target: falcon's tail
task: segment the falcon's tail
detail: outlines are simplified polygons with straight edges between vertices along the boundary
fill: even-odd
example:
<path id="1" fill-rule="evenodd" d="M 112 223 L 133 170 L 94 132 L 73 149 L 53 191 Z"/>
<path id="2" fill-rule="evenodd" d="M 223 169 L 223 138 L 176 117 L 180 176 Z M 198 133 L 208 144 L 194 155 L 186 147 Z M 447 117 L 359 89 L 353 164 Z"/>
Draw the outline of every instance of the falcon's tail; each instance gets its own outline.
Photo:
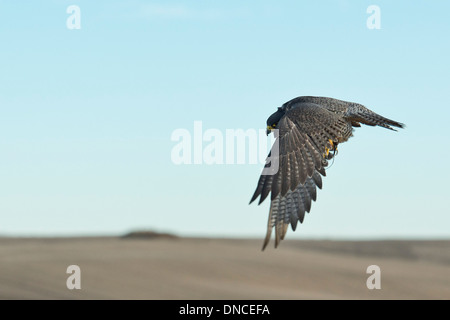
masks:
<path id="1" fill-rule="evenodd" d="M 392 130 L 397 132 L 397 130 L 391 127 L 403 128 L 406 126 L 402 123 L 386 118 L 376 113 L 361 105 L 357 104 L 353 104 L 349 106 L 349 107 L 345 116 L 347 120 L 351 121 L 353 126 L 359 126 L 359 122 L 360 123 L 371 126 L 378 126 Z"/>

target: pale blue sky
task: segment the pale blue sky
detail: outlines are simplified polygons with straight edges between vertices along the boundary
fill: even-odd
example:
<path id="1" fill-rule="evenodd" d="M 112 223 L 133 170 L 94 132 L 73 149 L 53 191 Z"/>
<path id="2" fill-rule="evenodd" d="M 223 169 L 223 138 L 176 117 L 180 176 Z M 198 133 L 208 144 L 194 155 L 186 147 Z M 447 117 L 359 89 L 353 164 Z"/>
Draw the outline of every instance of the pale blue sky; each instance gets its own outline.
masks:
<path id="1" fill-rule="evenodd" d="M 299 95 L 320 95 L 358 102 L 387 117 L 406 123 L 406 129 L 397 133 L 379 128 L 365 127 L 356 130 L 354 138 L 340 147 L 340 152 L 327 176 L 309 215 L 295 233 L 289 232 L 287 238 L 348 238 L 449 237 L 450 211 L 447 205 L 449 186 L 447 134 L 450 100 L 450 40 L 450 3 L 446 1 L 323 1 L 319 3 L 292 1 L 190 1 L 2 1 L 0 6 L 0 235 L 44 235 L 119 234 L 135 229 L 150 229 L 188 235 L 215 236 L 264 236 L 269 203 L 248 205 L 261 169 L 261 165 L 174 165 L 171 161 L 171 133 L 178 128 L 192 129 L 194 120 L 202 120 L 204 129 L 264 129 L 266 118 L 281 104 Z M 81 8 L 81 30 L 66 29 L 66 8 L 74 3 Z M 374 4 L 381 8 L 381 30 L 370 30 L 366 27 L 367 7 Z"/>

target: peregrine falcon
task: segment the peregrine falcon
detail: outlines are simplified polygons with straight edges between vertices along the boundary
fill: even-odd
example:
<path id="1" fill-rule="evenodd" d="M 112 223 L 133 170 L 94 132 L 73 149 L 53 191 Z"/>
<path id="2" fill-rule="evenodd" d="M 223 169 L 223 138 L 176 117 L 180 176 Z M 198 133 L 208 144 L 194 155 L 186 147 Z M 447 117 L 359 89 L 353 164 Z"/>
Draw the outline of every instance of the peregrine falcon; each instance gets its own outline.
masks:
<path id="1" fill-rule="evenodd" d="M 290 224 L 294 232 L 298 222 L 302 223 L 306 212 L 310 212 L 312 200 L 316 200 L 316 187 L 322 189 L 322 176 L 326 175 L 325 170 L 328 165 L 328 160 L 333 159 L 337 152 L 337 148 L 339 144 L 347 141 L 352 135 L 353 127 L 359 127 L 363 124 L 371 126 L 378 126 L 396 131 L 393 127 L 403 128 L 404 124 L 389 119 L 379 115 L 360 104 L 324 97 L 301 96 L 291 100 L 285 103 L 267 119 L 267 135 L 275 130 L 277 150 L 273 146 L 266 161 L 265 169 L 269 167 L 274 163 L 278 163 L 277 169 L 274 174 L 266 174 L 264 170 L 261 175 L 255 191 L 250 201 L 250 204 L 259 197 L 259 205 L 271 194 L 271 200 L 267 232 L 262 249 L 263 251 L 269 242 L 273 228 L 275 228 L 275 248 L 283 240 Z"/>

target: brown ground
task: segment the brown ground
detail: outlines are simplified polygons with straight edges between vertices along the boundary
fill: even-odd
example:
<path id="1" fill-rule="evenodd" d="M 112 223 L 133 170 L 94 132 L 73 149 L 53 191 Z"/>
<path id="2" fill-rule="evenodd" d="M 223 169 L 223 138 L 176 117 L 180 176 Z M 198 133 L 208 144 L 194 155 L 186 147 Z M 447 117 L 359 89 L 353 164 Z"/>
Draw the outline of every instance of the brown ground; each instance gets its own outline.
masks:
<path id="1" fill-rule="evenodd" d="M 0 238 L 0 299 L 450 299 L 450 241 L 284 241 L 278 249 L 269 248 L 261 252 L 261 240 L 249 240 L 140 237 L 112 238 L 68 238 L 38 239 Z M 66 268 L 73 263 L 81 267 L 81 290 L 68 290 L 66 286 Z M 381 290 L 368 290 L 366 286 L 366 268 L 374 264 L 381 268 Z"/>

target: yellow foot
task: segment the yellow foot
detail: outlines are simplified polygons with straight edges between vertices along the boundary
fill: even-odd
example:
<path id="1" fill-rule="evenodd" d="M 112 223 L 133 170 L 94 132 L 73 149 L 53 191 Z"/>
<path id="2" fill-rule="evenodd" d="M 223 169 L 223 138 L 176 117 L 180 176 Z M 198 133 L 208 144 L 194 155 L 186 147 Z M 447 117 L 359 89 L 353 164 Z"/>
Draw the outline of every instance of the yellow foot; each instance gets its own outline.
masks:
<path id="1" fill-rule="evenodd" d="M 325 147 L 325 153 L 324 158 L 328 158 L 330 151 L 332 148 L 334 152 L 336 149 L 334 143 L 330 138 L 329 141 L 331 148 Z"/>

